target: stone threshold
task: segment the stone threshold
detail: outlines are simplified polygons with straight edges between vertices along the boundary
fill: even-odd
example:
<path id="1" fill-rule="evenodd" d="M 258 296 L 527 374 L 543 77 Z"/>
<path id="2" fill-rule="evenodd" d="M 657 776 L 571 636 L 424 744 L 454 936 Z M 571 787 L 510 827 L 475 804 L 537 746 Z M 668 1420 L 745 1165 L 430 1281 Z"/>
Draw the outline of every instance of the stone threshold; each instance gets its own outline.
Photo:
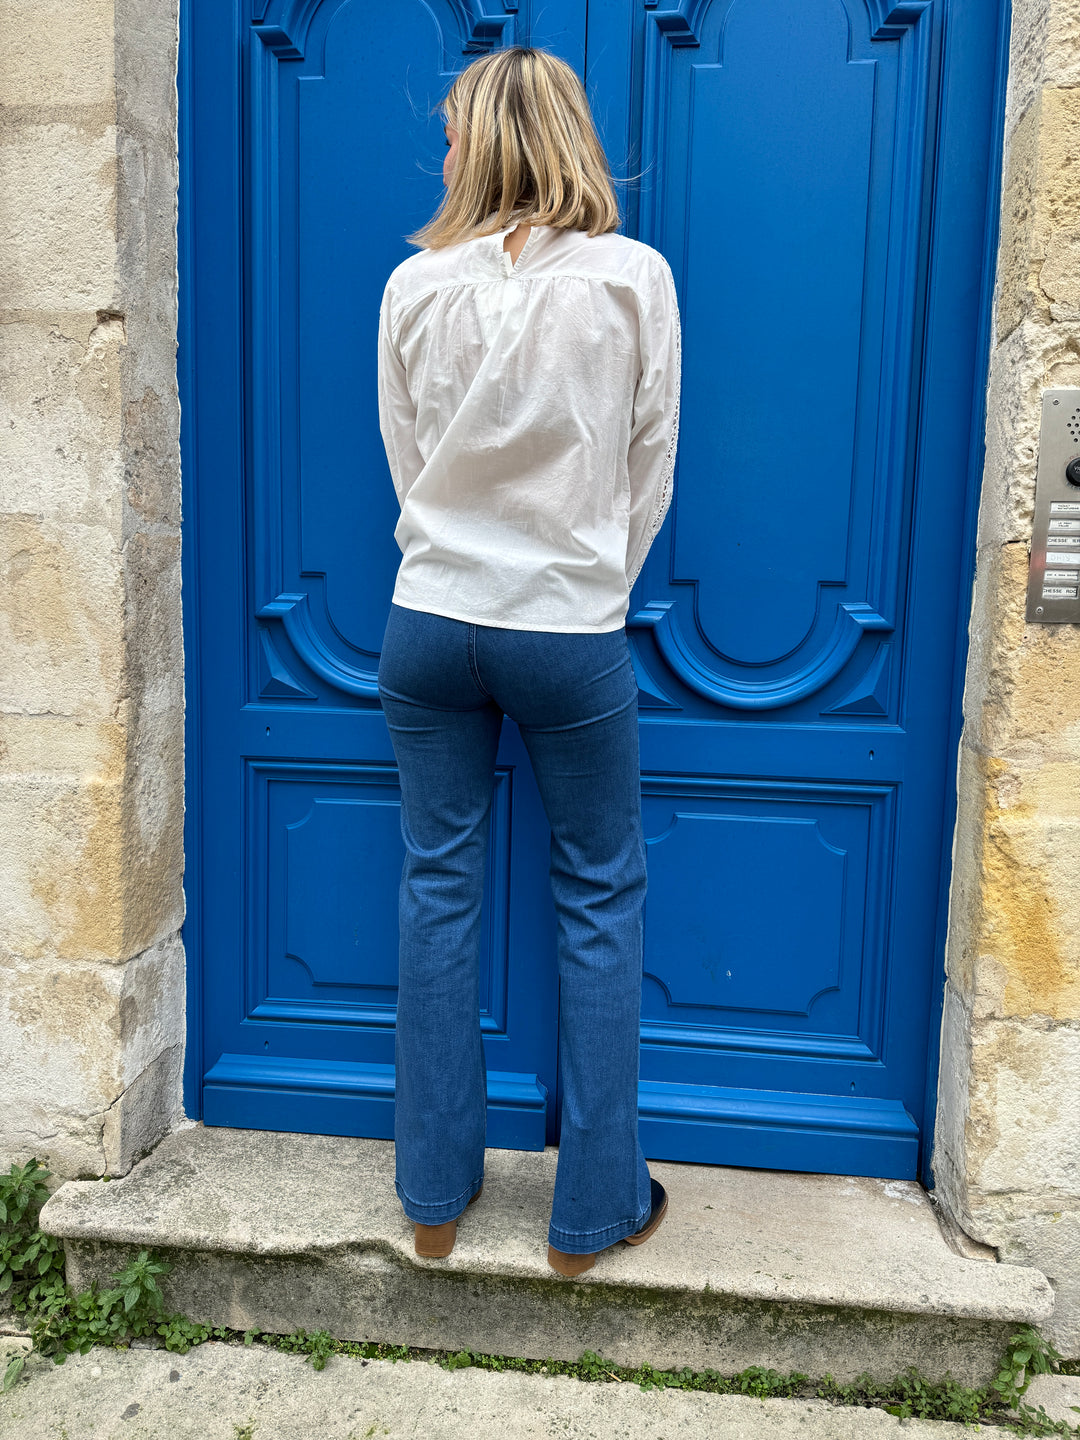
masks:
<path id="1" fill-rule="evenodd" d="M 487 1151 L 484 1195 L 461 1220 L 455 1250 L 445 1261 L 420 1260 L 393 1188 L 393 1145 L 386 1141 L 207 1127 L 195 1123 L 167 1137 L 123 1179 L 63 1184 L 41 1210 L 41 1228 L 64 1239 L 71 1285 L 105 1284 L 135 1248 L 151 1246 L 167 1252 L 174 1266 L 165 1289 L 169 1307 L 214 1324 L 275 1332 L 326 1329 L 339 1338 L 575 1361 L 588 1348 L 618 1363 L 735 1371 L 754 1365 L 851 1381 L 862 1371 L 887 1381 L 913 1363 L 927 1376 L 981 1385 L 993 1377 L 1008 1336 L 1018 1323 L 1042 1324 L 1053 1311 L 1053 1290 L 1040 1271 L 960 1254 L 946 1240 L 928 1195 L 917 1182 L 651 1162 L 670 1195 L 669 1216 L 645 1246 L 615 1246 L 578 1280 L 559 1278 L 546 1263 L 546 1232 L 558 1152 Z"/>

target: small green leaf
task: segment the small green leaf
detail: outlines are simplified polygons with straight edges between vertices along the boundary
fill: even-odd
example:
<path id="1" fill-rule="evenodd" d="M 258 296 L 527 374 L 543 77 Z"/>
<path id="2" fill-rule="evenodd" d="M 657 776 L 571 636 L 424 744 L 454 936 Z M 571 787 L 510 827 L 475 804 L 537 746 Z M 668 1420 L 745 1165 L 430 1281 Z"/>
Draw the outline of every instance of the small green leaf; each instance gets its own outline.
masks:
<path id="1" fill-rule="evenodd" d="M 4 1374 L 2 1385 L 0 1385 L 0 1393 L 6 1393 L 14 1386 L 25 1364 L 25 1355 L 15 1355 L 9 1362 Z"/>

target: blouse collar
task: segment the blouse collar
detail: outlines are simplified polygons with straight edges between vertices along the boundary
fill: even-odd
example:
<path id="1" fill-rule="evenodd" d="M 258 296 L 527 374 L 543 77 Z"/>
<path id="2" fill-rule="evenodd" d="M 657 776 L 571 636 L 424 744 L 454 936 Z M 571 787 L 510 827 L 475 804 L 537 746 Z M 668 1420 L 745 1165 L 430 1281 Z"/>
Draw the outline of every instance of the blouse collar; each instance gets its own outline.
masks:
<path id="1" fill-rule="evenodd" d="M 501 230 L 479 238 L 487 242 L 493 253 L 494 259 L 501 271 L 507 267 L 503 257 L 509 253 L 504 250 L 505 237 L 516 229 L 519 222 L 514 220 Z M 515 271 L 520 267 L 522 260 L 529 255 L 535 244 L 539 232 L 548 227 L 532 224 L 523 246 L 513 267 Z M 485 223 L 490 223 L 495 217 L 495 212 L 492 212 Z"/>

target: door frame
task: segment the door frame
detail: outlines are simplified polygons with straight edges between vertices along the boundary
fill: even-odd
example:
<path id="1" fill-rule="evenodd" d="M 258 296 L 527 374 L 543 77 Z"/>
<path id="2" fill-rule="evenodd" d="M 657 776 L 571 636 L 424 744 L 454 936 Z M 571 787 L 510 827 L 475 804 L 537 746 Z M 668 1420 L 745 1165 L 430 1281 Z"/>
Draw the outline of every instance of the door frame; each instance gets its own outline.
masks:
<path id="1" fill-rule="evenodd" d="M 984 450 L 986 401 L 998 235 L 1002 153 L 1011 15 L 1011 0 L 902 0 L 904 11 L 949 3 L 937 81 L 933 176 L 927 256 L 929 276 L 922 343 L 934 325 L 934 346 L 926 348 L 918 405 L 922 453 L 939 439 L 954 456 L 953 473 L 965 474 L 956 575 L 954 662 L 946 735 L 947 759 L 927 1073 L 919 1179 L 933 1189 L 931 1122 L 936 1113 L 953 838 L 957 806 L 956 781 Z M 243 300 L 242 269 L 235 274 L 235 294 L 214 296 L 214 276 L 200 288 L 197 258 L 200 232 L 208 245 L 217 239 L 209 195 L 239 227 L 242 156 L 237 114 L 228 103 L 243 92 L 242 52 L 233 49 L 234 73 L 215 77 L 204 62 L 196 66 L 196 24 L 232 24 L 236 35 L 247 21 L 245 0 L 235 0 L 227 11 L 210 0 L 180 0 L 178 60 L 178 328 L 177 375 L 181 412 L 183 638 L 185 651 L 185 918 L 182 928 L 187 977 L 187 1038 L 184 1069 L 184 1108 L 189 1119 L 202 1119 L 203 895 L 201 876 L 203 807 L 201 748 L 204 720 L 200 682 L 202 610 L 199 563 L 208 541 L 200 533 L 198 462 L 201 446 L 218 440 L 210 416 L 197 413 L 196 361 L 200 349 L 212 349 L 214 331 Z M 888 24 L 892 0 L 864 0 L 881 25 Z M 196 157 L 196 135 L 212 129 L 218 142 Z M 626 0 L 590 0 L 590 8 L 625 8 Z M 968 417 L 966 437 L 954 418 L 958 409 Z M 667 6 L 673 15 L 701 0 Z M 220 396 L 219 412 L 227 417 L 228 396 Z M 203 194 L 200 214 L 196 181 Z"/>
<path id="2" fill-rule="evenodd" d="M 976 279 L 965 299 L 968 329 L 946 330 L 945 359 L 928 356 L 922 389 L 925 395 L 929 375 L 948 372 L 947 358 L 958 346 L 957 333 L 974 336 L 966 375 L 956 385 L 956 406 L 964 405 L 969 417 L 968 441 L 959 472 L 965 475 L 957 585 L 953 678 L 946 732 L 947 757 L 932 995 L 924 1112 L 927 1132 L 931 1118 L 936 1122 L 954 843 L 958 803 L 957 785 L 971 608 L 976 566 L 976 541 L 985 457 L 986 406 L 999 235 L 1002 164 L 1011 23 L 1011 0 L 989 0 L 980 18 L 977 0 L 960 0 L 949 13 L 940 78 L 929 266 L 930 283 L 923 335 L 941 298 L 936 292 L 942 271 L 956 275 L 958 293 L 962 290 L 963 254 L 977 260 Z M 918 1179 L 928 1191 L 935 1187 L 932 1168 L 935 1134 L 923 1135 Z M 952 235 L 967 226 L 967 241 L 960 254 L 946 255 Z M 965 113 L 955 97 L 966 88 L 982 100 Z M 972 125 L 972 112 L 986 116 L 984 129 Z M 945 184 L 946 166 L 960 177 Z M 929 426 L 922 437 L 924 449 L 933 432 Z M 971 173 L 963 174 L 966 155 Z"/>

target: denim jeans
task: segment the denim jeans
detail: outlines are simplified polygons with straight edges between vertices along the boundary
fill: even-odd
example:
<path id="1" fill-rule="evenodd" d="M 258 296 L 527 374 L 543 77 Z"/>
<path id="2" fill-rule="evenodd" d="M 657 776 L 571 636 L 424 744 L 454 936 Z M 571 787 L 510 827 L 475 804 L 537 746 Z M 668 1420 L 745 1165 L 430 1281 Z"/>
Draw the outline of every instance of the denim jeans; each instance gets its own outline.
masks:
<path id="1" fill-rule="evenodd" d="M 636 686 L 625 633 L 552 633 L 488 627 L 392 605 L 379 668 L 379 690 L 399 769 L 405 856 L 399 896 L 399 989 L 395 1046 L 396 1190 L 409 1220 L 434 1225 L 458 1216 L 481 1185 L 484 1168 L 486 1081 L 479 1018 L 480 918 L 497 745 L 504 712 L 519 724 L 551 830 L 550 879 L 557 918 L 561 1132 L 548 1242 L 566 1253 L 592 1253 L 640 1229 L 650 1210 L 650 1176 L 638 1138 L 637 1104 L 645 853 L 641 815 Z"/>

